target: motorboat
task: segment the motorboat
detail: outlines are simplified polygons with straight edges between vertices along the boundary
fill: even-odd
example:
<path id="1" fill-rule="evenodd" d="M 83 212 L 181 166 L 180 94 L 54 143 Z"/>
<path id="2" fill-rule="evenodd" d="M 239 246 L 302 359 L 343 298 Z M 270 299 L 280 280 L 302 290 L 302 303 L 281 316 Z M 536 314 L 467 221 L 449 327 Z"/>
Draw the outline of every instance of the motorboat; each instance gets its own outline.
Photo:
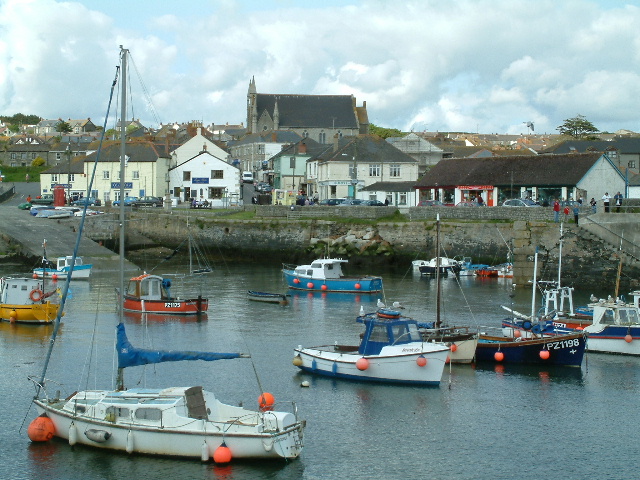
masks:
<path id="1" fill-rule="evenodd" d="M 53 322 L 59 309 L 59 297 L 56 287 L 47 292 L 45 282 L 38 279 L 7 276 L 0 278 L 0 316 L 2 320 L 14 323 L 35 324 L 49 324 Z"/>
<path id="2" fill-rule="evenodd" d="M 178 315 L 196 315 L 208 310 L 208 299 L 199 295 L 192 298 L 184 298 L 173 296 L 171 292 L 172 282 L 171 278 L 143 273 L 144 274 L 130 278 L 124 297 L 121 301 L 125 312 L 133 312 Z"/>
<path id="3" fill-rule="evenodd" d="M 278 293 L 262 292 L 250 290 L 247 292 L 249 300 L 260 302 L 269 303 L 273 303 L 283 305 L 287 305 L 288 303 L 287 295 Z"/>
<path id="4" fill-rule="evenodd" d="M 324 258 L 315 260 L 310 264 L 297 266 L 283 265 L 283 273 L 287 284 L 289 288 L 297 290 L 328 292 L 361 293 L 376 293 L 381 291 L 383 283 L 381 277 L 368 275 L 358 276 L 345 276 L 342 270 L 342 265 L 348 263 L 347 259 L 333 258 Z"/>
<path id="5" fill-rule="evenodd" d="M 85 264 L 82 257 L 78 256 L 74 260 L 72 256 L 57 257 L 55 266 L 47 261 L 46 257 L 43 257 L 43 267 L 33 269 L 33 275 L 40 279 L 45 278 L 49 278 L 57 280 L 61 280 L 65 279 L 70 275 L 73 280 L 83 279 L 87 279 L 90 277 L 92 269 L 92 264 Z M 71 267 L 73 264 L 73 272 Z"/>
<path id="6" fill-rule="evenodd" d="M 462 268 L 460 263 L 458 260 L 446 257 L 438 257 L 430 259 L 429 261 L 421 261 L 424 262 L 417 267 L 422 275 L 435 275 L 438 270 L 440 274 L 445 275 L 451 272 L 455 274 L 459 273 Z"/>

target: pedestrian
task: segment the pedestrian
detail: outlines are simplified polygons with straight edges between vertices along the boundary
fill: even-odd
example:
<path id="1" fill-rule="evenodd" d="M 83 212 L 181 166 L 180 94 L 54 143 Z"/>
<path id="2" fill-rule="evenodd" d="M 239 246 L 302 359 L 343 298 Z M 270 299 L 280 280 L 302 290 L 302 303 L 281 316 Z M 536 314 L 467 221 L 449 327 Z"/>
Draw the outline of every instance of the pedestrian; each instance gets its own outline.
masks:
<path id="1" fill-rule="evenodd" d="M 605 213 L 609 213 L 610 211 L 609 207 L 611 198 L 608 193 L 606 191 L 602 198 L 604 207 L 604 211 Z"/>
<path id="2" fill-rule="evenodd" d="M 565 216 L 565 221 L 569 222 L 568 221 L 568 216 L 570 212 L 570 210 L 568 206 L 565 206 L 563 212 Z"/>
<path id="3" fill-rule="evenodd" d="M 555 199 L 553 203 L 554 219 L 555 223 L 559 222 L 560 204 L 558 200 L 559 199 Z"/>
<path id="4" fill-rule="evenodd" d="M 616 213 L 620 213 L 621 205 L 622 205 L 623 195 L 618 191 L 614 197 L 614 199 L 616 207 Z"/>
<path id="5" fill-rule="evenodd" d="M 592 212 L 595 214 L 597 211 L 597 203 L 594 197 L 592 197 L 591 201 L 590 199 L 590 204 L 592 208 Z"/>
<path id="6" fill-rule="evenodd" d="M 579 221 L 579 213 L 580 209 L 578 204 L 576 204 L 573 209 L 574 219 L 576 226 L 578 225 Z"/>
<path id="7" fill-rule="evenodd" d="M 483 199 L 481 195 L 478 195 L 477 200 L 478 206 L 483 206 L 484 204 L 484 203 Z"/>
<path id="8" fill-rule="evenodd" d="M 581 207 L 583 203 L 583 200 L 581 196 L 578 199 L 578 203 Z"/>
<path id="9" fill-rule="evenodd" d="M 32 198 L 29 194 L 26 199 L 27 204 L 28 203 L 31 203 Z"/>
<path id="10" fill-rule="evenodd" d="M 388 206 L 389 204 L 389 199 L 387 198 L 385 198 L 385 203 L 384 201 L 385 206 Z"/>
<path id="11" fill-rule="evenodd" d="M 26 182 L 29 183 L 30 179 L 30 175 L 27 173 L 25 176 Z"/>

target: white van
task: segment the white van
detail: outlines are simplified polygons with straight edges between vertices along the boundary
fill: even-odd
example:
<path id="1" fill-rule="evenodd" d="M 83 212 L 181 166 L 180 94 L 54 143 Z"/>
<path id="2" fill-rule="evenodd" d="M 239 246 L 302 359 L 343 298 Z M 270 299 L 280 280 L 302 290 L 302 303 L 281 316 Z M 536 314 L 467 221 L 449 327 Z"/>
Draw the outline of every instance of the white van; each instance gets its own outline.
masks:
<path id="1" fill-rule="evenodd" d="M 246 171 L 242 173 L 242 182 L 245 183 L 253 183 L 254 180 L 252 172 L 248 171 Z"/>

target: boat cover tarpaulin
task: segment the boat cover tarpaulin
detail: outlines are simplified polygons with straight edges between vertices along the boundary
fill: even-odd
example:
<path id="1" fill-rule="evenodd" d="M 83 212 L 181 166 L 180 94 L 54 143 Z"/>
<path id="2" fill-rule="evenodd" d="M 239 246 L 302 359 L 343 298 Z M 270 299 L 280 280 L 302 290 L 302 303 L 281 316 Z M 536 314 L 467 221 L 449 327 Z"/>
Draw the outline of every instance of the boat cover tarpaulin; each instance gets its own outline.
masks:
<path id="1" fill-rule="evenodd" d="M 123 368 L 170 361 L 195 360 L 214 361 L 214 360 L 239 358 L 244 355 L 238 353 L 222 353 L 208 352 L 186 351 L 166 351 L 139 349 L 133 346 L 129 341 L 126 335 L 124 324 L 121 323 L 117 325 L 117 340 L 118 362 L 119 368 Z"/>

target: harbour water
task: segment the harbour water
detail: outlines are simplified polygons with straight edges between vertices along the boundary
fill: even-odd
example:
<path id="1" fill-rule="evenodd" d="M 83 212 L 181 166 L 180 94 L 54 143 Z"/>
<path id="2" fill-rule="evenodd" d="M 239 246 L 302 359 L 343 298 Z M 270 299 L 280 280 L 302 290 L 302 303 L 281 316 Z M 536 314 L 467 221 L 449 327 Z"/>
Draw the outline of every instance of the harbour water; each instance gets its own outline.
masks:
<path id="1" fill-rule="evenodd" d="M 383 296 L 292 293 L 288 307 L 247 301 L 246 290 L 286 292 L 278 265 L 246 265 L 225 265 L 199 280 L 186 279 L 185 288 L 210 297 L 210 309 L 206 319 L 167 318 L 146 320 L 126 317 L 129 339 L 136 345 L 157 348 L 249 352 L 253 358 L 207 362 L 181 362 L 131 369 L 124 378 L 127 386 L 201 385 L 227 403 L 256 407 L 260 387 L 274 395 L 277 402 L 296 402 L 301 416 L 308 421 L 302 458 L 286 463 L 249 462 L 218 466 L 208 463 L 105 452 L 55 441 L 32 445 L 25 432 L 36 411 L 29 405 L 35 390 L 27 376 L 40 376 L 52 327 L 28 327 L 0 323 L 1 387 L 6 402 L 0 410 L 0 440 L 3 452 L 0 473 L 1 479 L 91 479 L 156 478 L 252 480 L 257 479 L 538 479 L 542 477 L 581 479 L 635 479 L 640 458 L 635 426 L 640 390 L 640 358 L 588 354 L 581 368 L 511 368 L 464 365 L 448 365 L 440 387 L 431 388 L 344 382 L 300 373 L 292 364 L 294 346 L 357 342 L 362 326 L 354 321 L 362 304 L 366 311 L 374 311 L 377 299 L 404 304 L 405 313 L 420 320 L 433 320 L 435 282 L 410 272 L 370 272 L 384 275 Z M 96 271 L 89 282 L 75 281 L 47 376 L 50 393 L 60 390 L 63 395 L 85 388 L 112 388 L 114 375 L 115 272 Z M 501 304 L 523 312 L 531 312 L 531 289 L 512 289 L 509 280 L 462 278 L 459 285 L 452 277 L 443 280 L 443 316 L 447 322 L 497 327 L 506 313 Z M 584 303 L 590 294 L 604 292 L 576 292 L 576 304 Z M 311 383 L 307 389 L 300 385 L 305 379 Z"/>

